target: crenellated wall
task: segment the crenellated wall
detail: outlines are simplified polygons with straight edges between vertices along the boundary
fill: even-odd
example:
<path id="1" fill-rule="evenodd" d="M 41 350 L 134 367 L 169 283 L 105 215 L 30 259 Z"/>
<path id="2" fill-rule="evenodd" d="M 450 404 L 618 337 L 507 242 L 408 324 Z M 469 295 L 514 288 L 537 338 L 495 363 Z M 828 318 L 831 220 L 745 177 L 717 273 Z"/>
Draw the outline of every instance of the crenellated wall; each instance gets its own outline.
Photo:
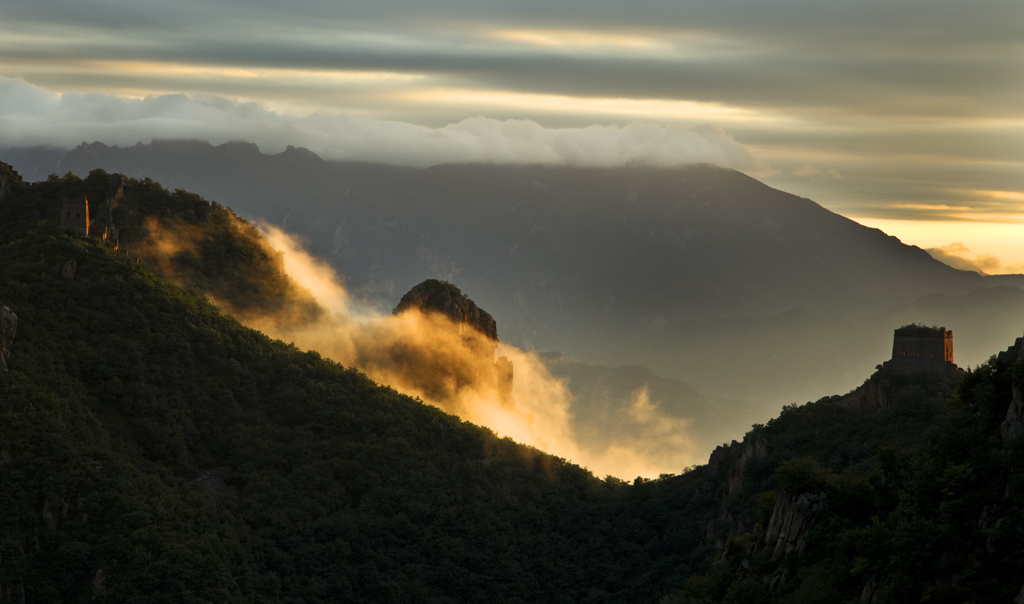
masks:
<path id="1" fill-rule="evenodd" d="M 90 231 L 89 206 L 88 199 L 83 195 L 73 199 L 65 199 L 62 205 L 60 217 L 60 227 L 63 229 L 73 229 L 84 235 L 88 236 Z"/>
<path id="2" fill-rule="evenodd" d="M 933 328 L 910 325 L 895 330 L 891 363 L 891 368 L 902 371 L 945 371 L 950 365 L 954 366 L 953 343 L 953 332 L 942 327 Z"/>

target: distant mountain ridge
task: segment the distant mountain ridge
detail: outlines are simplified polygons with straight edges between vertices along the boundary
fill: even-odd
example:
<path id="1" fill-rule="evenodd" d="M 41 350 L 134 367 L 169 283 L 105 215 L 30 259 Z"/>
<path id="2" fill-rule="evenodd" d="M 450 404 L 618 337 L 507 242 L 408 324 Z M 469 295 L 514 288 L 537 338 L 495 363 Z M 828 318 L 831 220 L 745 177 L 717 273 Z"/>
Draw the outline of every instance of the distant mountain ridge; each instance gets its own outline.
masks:
<path id="1" fill-rule="evenodd" d="M 229 203 L 235 209 L 310 235 L 314 249 L 325 247 L 324 230 L 332 236 L 326 256 L 352 256 L 348 279 L 373 279 L 373 270 L 352 251 L 357 233 L 343 227 L 352 221 L 371 229 L 376 236 L 418 235 L 435 248 L 435 263 L 454 263 L 450 271 L 469 272 L 472 267 L 464 251 L 470 246 L 497 270 L 514 271 L 523 265 L 514 255 L 547 252 L 544 260 L 578 270 L 582 261 L 614 272 L 624 284 L 647 283 L 659 277 L 665 296 L 682 305 L 692 318 L 773 313 L 797 306 L 825 314 L 882 294 L 895 303 L 932 292 L 963 293 L 984 282 L 978 274 L 949 268 L 917 248 L 831 212 L 812 202 L 768 187 L 736 171 L 703 165 L 671 169 L 636 167 L 597 169 L 554 166 L 438 165 L 424 170 L 354 162 L 326 162 L 306 149 L 291 147 L 278 155 L 265 155 L 252 143 L 227 143 L 216 147 L 200 141 L 158 141 L 122 148 L 95 143 L 81 145 L 61 158 L 56 169 L 83 175 L 98 167 L 136 177 L 150 177 L 172 188 L 182 188 L 222 199 L 243 198 L 243 204 Z M 646 287 L 627 301 L 658 307 Z M 710 294 L 679 295 L 680 284 L 717 290 Z M 600 272 L 580 275 L 593 290 L 605 286 Z M 651 258 L 671 264 L 637 274 Z M 723 308 L 720 298 L 728 293 L 744 295 Z M 729 283 L 721 285 L 719 268 L 730 268 Z M 244 176 L 248 182 L 228 190 L 214 180 L 235 185 Z M 403 259 L 429 263 L 422 252 Z M 572 253 L 596 251 L 600 255 L 580 259 Z"/>
<path id="2" fill-rule="evenodd" d="M 1018 327 L 999 312 L 993 318 L 965 316 L 955 300 L 969 296 L 1016 307 L 1024 304 L 1024 276 L 984 276 L 947 267 L 915 247 L 829 211 L 814 202 L 776 190 L 738 172 L 705 165 L 663 169 L 636 166 L 602 169 L 544 166 L 442 165 L 421 169 L 363 163 L 325 161 L 307 150 L 295 147 L 267 156 L 251 143 L 210 144 L 202 141 L 158 141 L 123 148 L 84 143 L 61 158 L 57 170 L 83 175 L 96 166 L 186 189 L 234 207 L 242 216 L 262 217 L 306 238 L 313 253 L 330 260 L 357 293 L 387 301 L 428 277 L 456 281 L 502 322 L 505 340 L 531 349 L 563 351 L 584 362 L 611 365 L 639 363 L 722 396 L 764 398 L 778 403 L 812 399 L 837 388 L 852 387 L 874 365 L 878 346 L 892 325 L 879 319 L 898 313 L 901 321 L 942 322 L 961 334 L 958 322 L 987 323 L 980 332 L 998 332 L 1002 341 Z M 949 300 L 937 317 L 919 310 L 922 299 Z M 823 372 L 795 376 L 790 368 L 821 362 Z M 993 342 L 962 343 L 961 350 L 992 350 Z M 736 334 L 717 341 L 704 335 L 712 330 Z M 752 377 L 734 375 L 733 364 L 742 363 Z"/>

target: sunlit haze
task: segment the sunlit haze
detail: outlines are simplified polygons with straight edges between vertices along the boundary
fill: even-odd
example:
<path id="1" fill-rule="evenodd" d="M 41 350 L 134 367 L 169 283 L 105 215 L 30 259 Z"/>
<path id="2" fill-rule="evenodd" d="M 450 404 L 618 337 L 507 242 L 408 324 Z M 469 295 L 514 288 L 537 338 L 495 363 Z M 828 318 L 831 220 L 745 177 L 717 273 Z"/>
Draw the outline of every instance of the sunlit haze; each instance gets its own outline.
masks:
<path id="1" fill-rule="evenodd" d="M 282 268 L 297 286 L 311 294 L 319 306 L 329 311 L 315 321 L 300 317 L 289 308 L 273 312 L 240 312 L 221 300 L 217 302 L 248 326 L 322 354 L 346 366 L 357 367 L 375 380 L 512 439 L 579 463 L 599 475 L 654 477 L 702 462 L 706 452 L 695 446 L 689 419 L 668 416 L 659 410 L 644 389 L 634 392 L 630 400 L 622 401 L 626 420 L 643 428 L 644 438 L 587 439 L 572 428 L 573 396 L 564 382 L 552 376 L 540 356 L 503 342 L 495 353 L 511 361 L 514 373 L 510 400 L 504 400 L 493 378 L 495 351 L 483 335 L 460 327 L 441 315 L 407 311 L 397 315 L 372 311 L 350 312 L 360 305 L 347 292 L 340 277 L 327 265 L 308 254 L 299 241 L 277 227 L 264 225 L 265 245 L 282 259 Z M 169 257 L 191 245 L 189 231 L 162 229 L 154 219 L 148 225 L 155 251 L 150 256 L 162 262 L 164 274 L 175 275 Z M 452 389 L 442 374 L 458 375 L 459 387 Z"/>

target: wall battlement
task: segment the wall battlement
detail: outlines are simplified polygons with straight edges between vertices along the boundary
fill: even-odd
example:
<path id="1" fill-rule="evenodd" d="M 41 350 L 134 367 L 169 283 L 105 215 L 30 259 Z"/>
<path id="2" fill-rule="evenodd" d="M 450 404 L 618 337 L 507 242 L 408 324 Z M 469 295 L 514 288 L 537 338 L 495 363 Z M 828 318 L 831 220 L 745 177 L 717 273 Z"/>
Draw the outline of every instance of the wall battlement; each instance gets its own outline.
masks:
<path id="1" fill-rule="evenodd" d="M 892 368 L 901 371 L 933 371 L 940 372 L 951 368 L 955 369 L 953 350 L 953 332 L 942 327 L 928 327 L 916 325 L 908 325 L 895 330 L 894 335 L 892 357 L 890 364 Z"/>
<path id="2" fill-rule="evenodd" d="M 73 199 L 65 199 L 62 204 L 60 216 L 60 228 L 65 229 L 71 229 L 83 235 L 97 237 L 113 245 L 115 249 L 119 249 L 119 233 L 113 222 L 111 210 L 120 200 L 123 195 L 123 185 L 117 191 L 116 195 L 106 202 L 101 202 L 98 207 L 92 207 L 87 197 L 83 195 Z"/>
<path id="3" fill-rule="evenodd" d="M 88 236 L 90 230 L 89 207 L 88 199 L 83 195 L 73 199 L 65 199 L 62 205 L 60 217 L 60 227 L 63 229 L 73 229 L 84 235 Z"/>

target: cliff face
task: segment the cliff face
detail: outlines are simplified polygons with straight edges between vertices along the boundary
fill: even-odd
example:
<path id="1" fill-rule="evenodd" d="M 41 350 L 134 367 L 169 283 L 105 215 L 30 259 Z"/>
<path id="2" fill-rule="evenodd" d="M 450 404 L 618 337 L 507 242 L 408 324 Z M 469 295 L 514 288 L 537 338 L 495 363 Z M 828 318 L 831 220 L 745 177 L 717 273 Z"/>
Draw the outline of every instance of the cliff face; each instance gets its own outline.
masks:
<path id="1" fill-rule="evenodd" d="M 1014 380 L 1011 387 L 1011 400 L 1005 418 L 1000 427 L 1000 431 L 1003 441 L 1007 442 L 1016 438 L 1024 431 L 1024 390 L 1018 380 Z M 1015 344 L 998 355 L 999 360 L 1009 362 L 1015 367 L 1018 374 L 1024 373 L 1020 370 L 1024 365 L 1024 337 L 1016 339 Z M 1024 593 L 1024 587 L 1021 592 Z"/>
<path id="2" fill-rule="evenodd" d="M 891 410 L 922 402 L 940 406 L 952 396 L 956 386 L 963 378 L 965 373 L 957 368 L 948 368 L 944 371 L 921 374 L 907 373 L 896 371 L 888 363 L 883 366 L 859 387 L 845 395 L 838 395 L 821 399 L 823 403 L 854 410 L 865 411 Z"/>
<path id="3" fill-rule="evenodd" d="M 445 281 L 430 279 L 419 284 L 403 296 L 392 313 L 396 315 L 415 309 L 429 315 L 439 315 L 448 321 L 456 333 L 455 338 L 437 342 L 437 346 L 447 348 L 427 361 L 435 366 L 426 389 L 438 396 L 449 399 L 454 398 L 466 387 L 494 392 L 497 399 L 505 405 L 513 405 L 512 393 L 513 365 L 506 357 L 495 358 L 498 341 L 496 322 L 492 316 L 478 306 L 455 286 Z"/>
<path id="4" fill-rule="evenodd" d="M 14 340 L 16 334 L 18 321 L 18 316 L 5 305 L 0 308 L 0 370 L 7 372 L 8 370 L 7 363 L 10 356 L 10 347 Z"/>
<path id="5" fill-rule="evenodd" d="M 472 328 L 497 344 L 498 339 L 496 323 L 492 316 L 478 306 L 455 286 L 445 281 L 429 279 L 417 285 L 404 295 L 393 312 L 397 314 L 413 307 L 425 311 L 437 312 L 447 317 L 461 328 L 465 326 Z"/>
<path id="6" fill-rule="evenodd" d="M 717 516 L 706 525 L 706 538 L 720 548 L 725 548 L 728 541 L 751 531 L 756 532 L 764 528 L 759 526 L 757 519 L 736 504 L 752 486 L 747 478 L 752 470 L 762 469 L 768 456 L 768 445 L 764 436 L 748 433 L 741 442 L 733 441 L 729 445 L 724 444 L 716 448 L 711 454 L 706 468 L 708 479 L 703 486 L 704 490 L 715 490 L 713 483 L 717 482 L 721 485 L 718 489 L 721 498 Z"/>
<path id="7" fill-rule="evenodd" d="M 810 530 L 813 526 L 817 515 L 823 508 L 827 497 L 825 493 L 802 493 L 794 495 L 785 492 L 778 496 L 764 539 L 765 546 L 771 549 L 773 561 L 785 556 L 792 552 L 801 552 L 805 547 Z"/>

